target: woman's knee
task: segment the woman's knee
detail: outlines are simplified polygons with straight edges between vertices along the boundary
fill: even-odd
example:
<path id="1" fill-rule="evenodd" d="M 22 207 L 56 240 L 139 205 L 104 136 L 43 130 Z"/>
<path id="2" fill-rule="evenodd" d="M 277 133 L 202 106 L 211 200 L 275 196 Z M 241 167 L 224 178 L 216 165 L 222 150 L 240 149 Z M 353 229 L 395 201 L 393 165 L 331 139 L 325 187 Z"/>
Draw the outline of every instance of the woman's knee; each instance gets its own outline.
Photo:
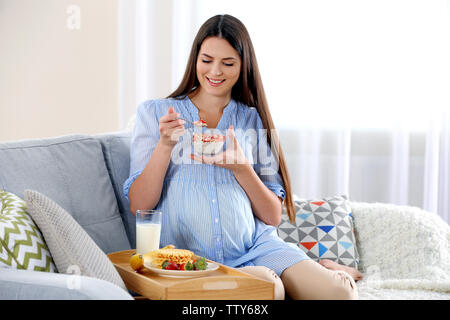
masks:
<path id="1" fill-rule="evenodd" d="M 331 298 L 335 300 L 353 300 L 358 299 L 358 293 L 355 281 L 353 279 L 349 274 L 344 271 L 333 271 L 335 274 L 336 281 L 333 282 L 330 287 Z"/>
<path id="2" fill-rule="evenodd" d="M 247 267 L 243 267 L 238 270 L 248 273 L 264 280 L 270 281 L 274 283 L 274 300 L 285 300 L 285 291 L 283 283 L 276 273 L 271 269 L 264 266 L 249 266 Z"/>
<path id="3" fill-rule="evenodd" d="M 282 273 L 281 278 L 284 284 L 287 293 L 292 299 L 321 300 L 327 300 L 356 299 L 358 298 L 357 288 L 355 282 L 349 274 L 343 271 L 337 271 L 329 270 L 312 260 L 307 260 L 298 263 L 288 268 Z"/>

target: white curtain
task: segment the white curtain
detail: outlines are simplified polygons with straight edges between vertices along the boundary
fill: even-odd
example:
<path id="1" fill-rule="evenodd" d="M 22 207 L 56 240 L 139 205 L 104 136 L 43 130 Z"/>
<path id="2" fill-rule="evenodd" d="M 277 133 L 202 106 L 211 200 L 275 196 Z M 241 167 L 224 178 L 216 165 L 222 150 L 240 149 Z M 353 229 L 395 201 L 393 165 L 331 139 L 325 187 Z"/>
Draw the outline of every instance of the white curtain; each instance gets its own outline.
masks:
<path id="1" fill-rule="evenodd" d="M 450 108 L 450 8 L 448 0 L 307 1 L 299 0 L 230 0 L 226 1 L 208 0 L 119 0 L 120 62 L 122 73 L 120 89 L 122 120 L 124 126 L 140 101 L 167 96 L 178 84 L 183 74 L 192 42 L 199 27 L 208 18 L 216 14 L 226 13 L 236 16 L 246 25 L 252 38 L 272 114 L 279 133 L 287 161 L 295 194 L 303 198 L 315 198 L 347 193 L 352 201 L 381 202 L 417 206 L 438 214 L 450 223 L 450 118 L 446 110 Z"/>
<path id="2" fill-rule="evenodd" d="M 450 222 L 450 112 L 442 112 L 444 113 L 435 115 L 430 124 L 426 138 L 426 151 L 424 156 L 425 160 L 424 171 L 424 197 L 423 206 L 427 211 L 436 212 L 443 217 L 445 221 Z"/>

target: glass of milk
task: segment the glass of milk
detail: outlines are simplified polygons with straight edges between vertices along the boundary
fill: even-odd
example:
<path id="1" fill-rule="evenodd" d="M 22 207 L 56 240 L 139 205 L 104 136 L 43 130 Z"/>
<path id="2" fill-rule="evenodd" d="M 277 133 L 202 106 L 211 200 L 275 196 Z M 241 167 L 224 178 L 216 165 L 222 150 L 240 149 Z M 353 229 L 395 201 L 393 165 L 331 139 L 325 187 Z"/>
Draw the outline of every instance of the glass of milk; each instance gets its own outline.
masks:
<path id="1" fill-rule="evenodd" d="M 141 254 L 145 254 L 153 250 L 159 249 L 161 230 L 161 225 L 162 215 L 161 211 L 149 210 L 137 210 L 136 215 L 136 253 Z"/>

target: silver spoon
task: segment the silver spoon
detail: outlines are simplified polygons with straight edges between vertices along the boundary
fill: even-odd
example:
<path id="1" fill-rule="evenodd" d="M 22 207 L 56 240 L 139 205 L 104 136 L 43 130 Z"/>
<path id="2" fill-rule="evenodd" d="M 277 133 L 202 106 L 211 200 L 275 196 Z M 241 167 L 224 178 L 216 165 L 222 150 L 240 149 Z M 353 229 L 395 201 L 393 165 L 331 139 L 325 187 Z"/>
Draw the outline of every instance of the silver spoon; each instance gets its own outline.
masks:
<path id="1" fill-rule="evenodd" d="M 201 119 L 197 121 L 194 122 L 188 121 L 180 117 L 181 118 L 174 119 L 177 120 L 183 120 L 188 123 L 190 123 L 194 126 L 203 127 L 207 127 L 207 125 L 205 121 Z M 201 123 L 202 120 L 205 125 L 198 126 L 198 125 L 196 124 Z"/>

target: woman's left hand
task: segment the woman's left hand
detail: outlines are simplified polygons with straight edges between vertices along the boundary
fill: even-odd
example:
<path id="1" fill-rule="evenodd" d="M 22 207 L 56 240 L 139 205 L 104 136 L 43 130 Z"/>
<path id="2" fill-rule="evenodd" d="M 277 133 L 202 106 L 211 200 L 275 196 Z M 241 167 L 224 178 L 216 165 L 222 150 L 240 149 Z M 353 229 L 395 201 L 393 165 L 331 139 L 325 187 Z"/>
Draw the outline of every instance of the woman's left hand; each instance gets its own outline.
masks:
<path id="1" fill-rule="evenodd" d="M 191 153 L 191 159 L 207 164 L 212 164 L 224 168 L 229 169 L 235 173 L 243 169 L 247 169 L 251 166 L 243 151 L 238 142 L 235 135 L 233 126 L 231 125 L 227 131 L 227 135 L 229 139 L 229 143 L 226 150 L 219 154 L 212 156 L 198 156 Z"/>

